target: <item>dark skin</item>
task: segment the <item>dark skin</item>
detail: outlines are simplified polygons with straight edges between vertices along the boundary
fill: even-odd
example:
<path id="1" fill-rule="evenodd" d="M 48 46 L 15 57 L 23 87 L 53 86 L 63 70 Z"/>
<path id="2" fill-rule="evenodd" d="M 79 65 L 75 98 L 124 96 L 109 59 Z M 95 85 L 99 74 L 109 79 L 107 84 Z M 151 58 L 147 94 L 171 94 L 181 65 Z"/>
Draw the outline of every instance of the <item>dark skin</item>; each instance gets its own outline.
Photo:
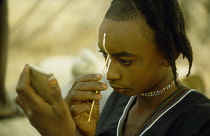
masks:
<path id="1" fill-rule="evenodd" d="M 107 89 L 107 85 L 98 81 L 101 79 L 101 75 L 97 74 L 89 74 L 91 75 L 87 75 L 81 76 L 76 78 L 74 83 L 66 98 L 65 99 L 68 104 L 69 107 L 73 118 L 77 127 L 78 132 L 79 130 L 80 135 L 89 136 L 95 136 L 96 129 L 96 125 L 99 117 L 99 100 L 103 97 L 99 94 L 95 94 L 95 90 L 102 91 Z M 90 122 L 87 122 L 88 120 L 91 103 L 92 100 L 95 100 L 95 104 L 93 110 Z"/>
<path id="2" fill-rule="evenodd" d="M 111 63 L 107 73 L 107 78 L 109 81 L 111 87 L 116 91 L 125 95 L 131 96 L 136 95 L 142 92 L 149 91 L 155 91 L 162 88 L 170 83 L 173 79 L 173 74 L 170 66 L 163 54 L 159 49 L 157 45 L 155 45 L 154 34 L 150 29 L 146 35 L 141 34 L 146 30 L 141 30 L 139 25 L 144 25 L 144 22 L 134 22 L 128 21 L 120 22 L 104 19 L 100 28 L 99 33 L 99 48 L 106 58 L 107 54 L 103 46 L 103 37 L 106 32 L 106 48 L 111 59 Z M 92 116 L 91 123 L 92 127 L 87 129 L 85 123 L 87 119 L 90 108 L 89 100 L 97 100 L 97 94 L 91 92 L 94 90 L 103 90 L 100 86 L 101 84 L 97 82 L 100 79 L 96 79 L 94 75 L 88 75 L 77 78 L 75 83 L 67 97 L 66 101 L 68 103 L 75 122 L 82 122 L 84 123 L 76 123 L 78 130 L 84 135 L 95 135 L 95 130 L 97 119 Z M 137 97 L 136 103 L 134 104 L 129 113 L 126 121 L 124 125 L 124 135 L 128 135 L 135 134 L 139 128 L 149 115 L 153 111 L 168 97 L 179 88 L 176 86 L 174 86 L 165 92 L 157 96 L 153 97 Z M 97 115 L 99 114 L 97 103 L 94 108 L 94 114 Z M 78 116 L 82 116 L 84 120 L 78 120 Z M 139 124 L 132 124 L 138 120 Z M 180 81 L 177 83 L 181 85 Z"/>
<path id="3" fill-rule="evenodd" d="M 106 48 L 110 56 L 111 62 L 106 76 L 114 90 L 128 96 L 133 96 L 145 91 L 149 92 L 158 90 L 169 84 L 173 79 L 173 74 L 170 66 L 163 54 L 159 49 L 157 45 L 155 45 L 154 34 L 143 22 L 122 21 L 120 22 L 104 19 L 99 31 L 99 47 L 106 57 L 107 55 L 103 47 L 104 33 L 106 33 Z M 45 132 L 47 136 L 51 134 L 50 130 L 61 133 L 60 135 L 70 134 L 69 130 L 73 131 L 76 127 L 80 135 L 87 136 L 94 136 L 96 132 L 96 126 L 99 116 L 99 100 L 103 97 L 99 94 L 97 94 L 93 91 L 102 91 L 107 89 L 107 85 L 103 83 L 99 82 L 101 75 L 97 74 L 91 74 L 77 77 L 65 100 L 70 110 L 71 115 L 63 114 L 68 120 L 61 120 L 64 126 L 72 128 L 70 129 L 64 129 L 57 127 L 58 121 L 51 122 L 47 129 L 45 126 L 45 122 L 36 122 L 34 127 L 41 132 Z M 153 97 L 137 97 L 136 101 L 131 108 L 124 126 L 123 135 L 127 136 L 135 135 L 139 128 L 149 115 L 153 111 L 167 98 L 179 88 L 175 85 L 163 93 Z M 21 76 L 18 85 L 17 92 L 18 90 L 19 97 L 17 97 L 17 101 L 25 111 L 26 115 L 28 110 L 32 111 L 30 105 L 34 104 L 34 99 L 39 108 L 43 110 L 42 104 L 43 100 L 38 97 L 28 83 L 28 80 L 23 79 L 28 76 L 27 73 Z M 55 104 L 61 105 L 59 107 L 64 106 L 64 113 L 69 113 L 59 94 L 57 97 L 52 97 Z M 28 118 L 33 120 L 37 119 L 41 120 L 47 117 L 46 115 L 51 115 L 51 112 L 42 113 L 41 110 L 34 110 L 41 116 L 31 117 Z M 91 119 L 91 121 L 87 123 L 92 100 L 96 100 Z M 28 95 L 35 96 L 37 97 L 29 97 L 32 99 L 25 99 Z M 142 34 L 145 30 L 148 31 L 147 35 Z M 71 116 L 75 123 L 72 123 Z M 181 87 L 181 84 L 178 80 L 178 83 Z M 142 24 L 142 28 L 138 26 Z M 57 93 L 61 90 L 57 89 Z M 135 124 L 138 120 L 138 125 Z M 62 110 L 61 107 L 58 111 Z"/>
<path id="4" fill-rule="evenodd" d="M 136 22 L 126 21 L 118 22 L 104 19 L 100 29 L 99 36 L 99 46 L 106 57 L 106 55 L 102 45 L 103 33 L 107 33 L 106 40 L 106 48 L 109 54 L 112 61 L 109 70 L 107 74 L 107 79 L 109 80 L 110 86 L 112 86 L 114 90 L 125 95 L 131 96 L 136 95 L 142 92 L 148 92 L 155 91 L 162 88 L 170 83 L 173 79 L 173 74 L 170 66 L 164 56 L 155 44 L 154 40 L 154 33 L 150 32 L 150 35 L 145 35 L 141 33 L 146 31 L 141 29 L 150 29 L 142 27 L 139 29 L 139 26 L 144 26 L 144 22 Z M 131 108 L 128 115 L 127 119 L 125 123 L 123 132 L 125 136 L 135 135 L 138 130 L 143 123 L 150 114 L 168 97 L 178 89 L 177 85 L 170 88 L 170 89 L 163 93 L 154 97 L 144 97 L 138 96 L 136 102 Z M 182 84 L 179 82 L 180 86 Z M 138 125 L 135 123 L 138 122 Z"/>
<path id="5" fill-rule="evenodd" d="M 72 87 L 73 88 L 69 91 L 69 95 L 66 97 L 66 101 L 68 101 L 68 105 L 62 97 L 60 89 L 57 81 L 54 77 L 49 79 L 48 84 L 51 89 L 49 93 L 48 97 L 52 103 L 46 101 L 37 94 L 30 84 L 30 69 L 29 65 L 26 65 L 21 74 L 19 80 L 16 90 L 17 90 L 18 95 L 16 99 L 17 104 L 21 107 L 29 120 L 32 126 L 36 128 L 42 136 L 76 136 L 76 124 L 79 131 L 80 135 L 95 135 L 96 124 L 99 116 L 99 100 L 103 97 L 99 94 L 95 94 L 93 91 L 97 90 L 101 91 L 107 89 L 107 85 L 102 83 L 98 82 L 102 76 L 99 74 L 95 74 L 87 75 L 76 78 L 75 82 Z M 90 109 L 91 102 L 87 100 L 96 100 L 94 108 L 91 119 L 91 122 L 87 123 Z M 71 115 L 69 110 L 69 109 L 71 110 Z"/>
<path id="6" fill-rule="evenodd" d="M 56 79 L 54 78 L 50 78 L 48 82 L 48 84 L 50 88 L 49 96 L 51 103 L 46 102 L 45 100 L 38 95 L 30 85 L 30 66 L 26 65 L 20 76 L 18 84 L 16 89 L 18 94 L 16 101 L 20 106 L 23 110 L 30 122 L 32 126 L 34 126 L 39 132 L 42 136 L 76 136 L 76 129 L 75 124 L 69 111 L 68 107 L 66 103 L 63 99 L 61 95 L 60 89 Z"/>

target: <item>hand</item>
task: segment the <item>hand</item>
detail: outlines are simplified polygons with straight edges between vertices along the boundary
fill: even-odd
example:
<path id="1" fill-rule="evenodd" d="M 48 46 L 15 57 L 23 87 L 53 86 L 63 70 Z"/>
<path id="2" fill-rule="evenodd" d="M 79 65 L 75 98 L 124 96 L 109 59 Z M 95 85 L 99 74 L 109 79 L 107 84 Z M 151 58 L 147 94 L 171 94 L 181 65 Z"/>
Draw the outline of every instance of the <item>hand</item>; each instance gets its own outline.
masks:
<path id="1" fill-rule="evenodd" d="M 98 81 L 101 79 L 101 75 L 97 74 L 89 74 L 91 75 L 86 75 L 78 77 L 75 81 L 66 98 L 65 99 L 70 109 L 70 111 L 75 122 L 76 126 L 79 131 L 81 135 L 90 136 L 95 136 L 96 130 L 96 126 L 99 116 L 99 100 L 103 97 L 99 93 L 95 93 L 95 91 L 100 91 L 105 90 L 107 89 L 107 85 Z M 88 122 L 88 119 L 91 106 L 93 100 L 95 100 L 95 103 L 91 117 L 90 122 Z"/>
<path id="2" fill-rule="evenodd" d="M 26 65 L 20 76 L 18 84 L 16 89 L 18 94 L 16 101 L 20 106 L 21 107 L 28 118 L 31 124 L 38 130 L 41 135 L 46 136 L 75 136 L 76 134 L 76 127 L 74 122 L 70 114 L 68 106 L 64 100 L 63 99 L 61 95 L 60 89 L 57 82 L 55 78 L 50 78 L 48 83 L 51 89 L 49 94 L 49 98 L 50 98 L 52 103 L 48 103 L 42 98 L 38 95 L 30 85 L 29 75 L 30 73 L 30 69 L 28 65 Z"/>

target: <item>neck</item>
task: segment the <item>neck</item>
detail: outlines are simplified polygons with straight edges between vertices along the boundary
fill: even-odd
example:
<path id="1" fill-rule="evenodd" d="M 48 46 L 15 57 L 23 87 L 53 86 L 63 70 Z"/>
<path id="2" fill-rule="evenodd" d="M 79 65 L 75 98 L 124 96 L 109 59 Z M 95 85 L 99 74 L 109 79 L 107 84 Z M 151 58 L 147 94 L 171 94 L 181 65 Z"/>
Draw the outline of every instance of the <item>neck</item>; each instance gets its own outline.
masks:
<path id="1" fill-rule="evenodd" d="M 161 94 L 157 95 L 158 96 L 147 97 L 137 96 L 137 99 L 135 105 L 138 108 L 142 110 L 142 109 L 147 111 L 151 111 L 155 110 L 158 106 L 172 94 L 177 90 L 179 89 L 179 87 L 183 86 L 180 81 L 177 81 L 179 86 L 175 85 L 170 88 L 166 91 Z"/>

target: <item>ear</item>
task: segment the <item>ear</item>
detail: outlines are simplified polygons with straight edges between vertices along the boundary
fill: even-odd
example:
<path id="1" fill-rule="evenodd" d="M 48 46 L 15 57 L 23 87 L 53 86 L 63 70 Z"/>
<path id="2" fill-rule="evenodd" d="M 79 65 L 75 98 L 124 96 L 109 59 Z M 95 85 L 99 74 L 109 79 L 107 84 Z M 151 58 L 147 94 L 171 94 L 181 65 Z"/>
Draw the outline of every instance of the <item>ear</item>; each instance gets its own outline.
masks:
<path id="1" fill-rule="evenodd" d="M 170 65 L 170 64 L 166 58 L 164 53 L 162 52 L 161 54 L 162 58 L 161 62 L 162 60 L 162 66 L 167 67 L 171 66 Z"/>
<path id="2" fill-rule="evenodd" d="M 164 54 L 164 59 L 162 61 L 162 65 L 166 67 L 169 67 L 170 65 L 170 63 L 168 61 L 165 57 L 165 56 Z M 180 52 L 177 52 L 175 49 L 174 54 L 174 60 L 176 61 L 180 54 Z"/>
<path id="3" fill-rule="evenodd" d="M 165 57 L 162 61 L 162 65 L 166 67 L 169 67 L 170 65 L 170 64 L 166 58 Z"/>

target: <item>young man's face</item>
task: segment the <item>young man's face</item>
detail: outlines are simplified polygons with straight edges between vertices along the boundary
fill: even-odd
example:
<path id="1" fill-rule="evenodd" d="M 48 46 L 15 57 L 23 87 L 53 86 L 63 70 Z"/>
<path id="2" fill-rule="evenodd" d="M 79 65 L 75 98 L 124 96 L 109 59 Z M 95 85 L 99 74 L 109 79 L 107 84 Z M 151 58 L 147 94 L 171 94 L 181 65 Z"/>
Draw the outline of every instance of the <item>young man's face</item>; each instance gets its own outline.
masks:
<path id="1" fill-rule="evenodd" d="M 99 32 L 99 47 L 104 54 L 107 55 L 103 46 L 104 34 L 106 32 L 105 46 L 107 51 L 110 56 L 111 62 L 107 74 L 107 78 L 109 81 L 111 87 L 116 91 L 123 94 L 128 96 L 135 95 L 148 90 L 158 89 L 163 88 L 156 85 L 163 79 L 166 69 L 162 64 L 164 56 L 158 48 L 158 46 L 154 44 L 154 33 L 149 33 L 149 31 L 145 31 L 145 27 L 143 23 L 139 22 L 138 23 L 130 21 L 120 21 L 122 22 L 107 20 L 109 19 L 104 19 L 101 25 Z M 146 37 L 143 33 L 146 32 Z"/>

